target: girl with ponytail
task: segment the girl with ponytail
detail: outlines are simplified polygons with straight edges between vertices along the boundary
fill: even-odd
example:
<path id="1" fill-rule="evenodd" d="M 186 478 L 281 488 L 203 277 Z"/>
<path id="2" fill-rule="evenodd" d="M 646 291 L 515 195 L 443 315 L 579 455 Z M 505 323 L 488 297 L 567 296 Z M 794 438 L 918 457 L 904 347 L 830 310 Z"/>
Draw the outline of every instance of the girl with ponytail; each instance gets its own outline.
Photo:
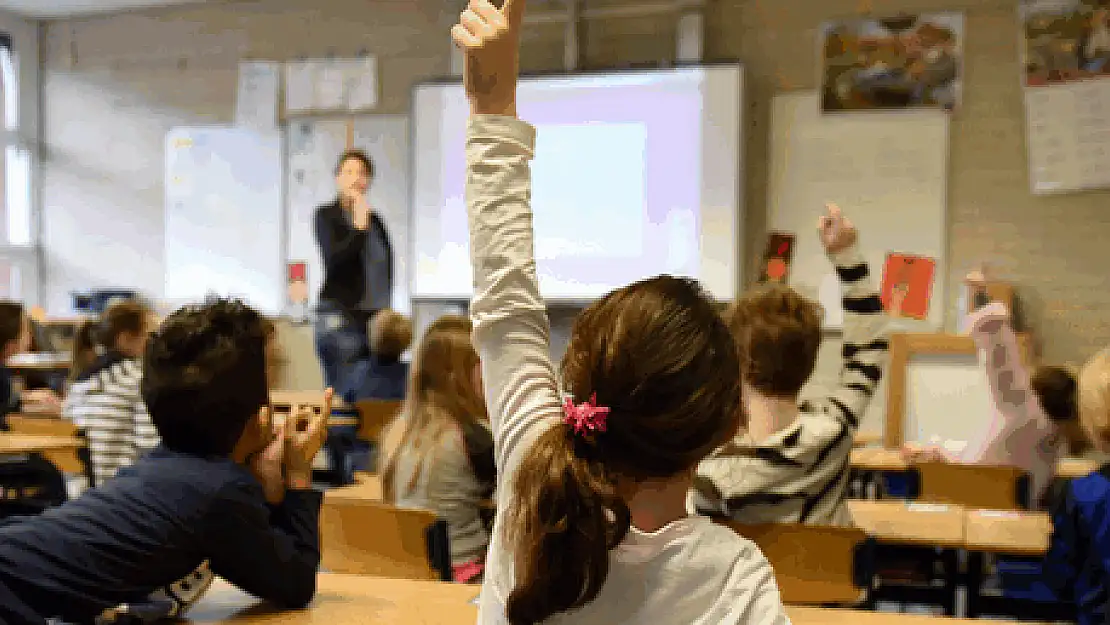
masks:
<path id="1" fill-rule="evenodd" d="M 515 96 L 524 0 L 507 0 L 499 10 L 486 0 L 472 0 L 451 35 L 468 56 L 463 80 L 472 106 L 466 145 L 466 193 L 475 294 L 470 309 L 494 439 L 498 511 L 487 557 L 479 620 L 483 625 L 588 624 L 623 625 L 787 625 L 771 567 L 755 545 L 705 517 L 688 516 L 686 502 L 698 462 L 737 434 L 742 424 L 739 356 L 735 339 L 710 300 L 694 280 L 663 276 L 638 282 L 608 294 L 581 313 L 574 326 L 562 366 L 563 395 L 549 355 L 549 323 L 537 279 L 532 226 L 530 169 L 536 129 L 516 118 Z"/>

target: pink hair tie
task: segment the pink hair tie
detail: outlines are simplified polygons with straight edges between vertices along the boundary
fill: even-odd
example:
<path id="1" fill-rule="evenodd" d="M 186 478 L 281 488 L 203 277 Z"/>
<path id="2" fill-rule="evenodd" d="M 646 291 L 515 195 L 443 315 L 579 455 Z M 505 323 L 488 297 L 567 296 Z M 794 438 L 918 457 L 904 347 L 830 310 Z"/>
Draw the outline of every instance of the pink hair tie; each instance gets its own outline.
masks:
<path id="1" fill-rule="evenodd" d="M 610 408 L 596 405 L 596 393 L 593 393 L 588 401 L 580 404 L 575 404 L 572 398 L 566 398 L 564 404 L 564 423 L 572 427 L 576 434 L 589 437 L 595 433 L 606 431 L 607 418 L 610 412 Z"/>

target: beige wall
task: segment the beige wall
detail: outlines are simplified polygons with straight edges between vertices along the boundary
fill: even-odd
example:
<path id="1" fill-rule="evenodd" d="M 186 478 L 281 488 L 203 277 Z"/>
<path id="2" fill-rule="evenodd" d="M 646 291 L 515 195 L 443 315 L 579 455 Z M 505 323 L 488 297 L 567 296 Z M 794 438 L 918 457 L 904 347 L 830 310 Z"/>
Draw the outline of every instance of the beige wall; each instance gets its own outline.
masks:
<path id="1" fill-rule="evenodd" d="M 383 113 L 405 112 L 411 82 L 446 73 L 448 65 L 447 29 L 452 17 L 440 1 L 270 0 L 152 11 L 140 14 L 52 23 L 45 32 L 45 128 L 49 152 L 45 201 L 48 289 L 57 299 L 71 286 L 136 279 L 144 286 L 161 282 L 161 262 L 143 262 L 144 255 L 161 248 L 161 141 L 164 130 L 175 123 L 230 121 L 234 104 L 236 59 L 249 56 L 282 59 L 304 55 L 351 54 L 364 47 L 381 58 Z M 1016 5 L 1012 0 L 884 1 L 871 2 L 875 14 L 920 10 L 965 10 L 967 17 L 965 102 L 953 122 L 950 186 L 950 258 L 949 293 L 955 294 L 962 269 L 981 259 L 993 260 L 1003 277 L 1016 282 L 1032 328 L 1041 337 L 1045 359 L 1079 361 L 1110 341 L 1110 253 L 1110 192 L 1100 192 L 1041 199 L 1028 194 L 1021 94 L 1018 81 Z M 748 250 L 758 248 L 765 220 L 769 97 L 778 90 L 815 88 L 815 36 L 820 20 L 853 14 L 858 0 L 750 0 L 714 4 L 707 15 L 707 56 L 742 60 L 748 71 L 745 244 Z M 582 62 L 587 67 L 644 64 L 673 58 L 673 18 L 655 17 L 592 23 L 583 28 Z M 533 26 L 525 37 L 523 60 L 526 70 L 558 70 L 563 58 L 561 25 Z M 107 250 L 127 271 L 110 262 L 97 269 L 87 269 L 88 254 Z M 835 358 L 821 369 L 831 374 Z M 128 243 L 118 244 L 121 228 Z"/>

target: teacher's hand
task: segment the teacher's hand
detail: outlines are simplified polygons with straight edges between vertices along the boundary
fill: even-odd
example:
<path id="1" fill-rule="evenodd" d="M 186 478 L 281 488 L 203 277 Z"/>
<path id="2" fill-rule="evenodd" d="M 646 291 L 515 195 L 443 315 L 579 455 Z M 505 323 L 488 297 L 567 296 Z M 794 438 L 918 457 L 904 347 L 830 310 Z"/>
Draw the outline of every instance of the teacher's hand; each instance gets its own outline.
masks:
<path id="1" fill-rule="evenodd" d="M 370 205 L 364 195 L 360 194 L 353 194 L 351 204 L 351 216 L 354 227 L 360 230 L 366 230 L 369 226 L 371 211 Z"/>

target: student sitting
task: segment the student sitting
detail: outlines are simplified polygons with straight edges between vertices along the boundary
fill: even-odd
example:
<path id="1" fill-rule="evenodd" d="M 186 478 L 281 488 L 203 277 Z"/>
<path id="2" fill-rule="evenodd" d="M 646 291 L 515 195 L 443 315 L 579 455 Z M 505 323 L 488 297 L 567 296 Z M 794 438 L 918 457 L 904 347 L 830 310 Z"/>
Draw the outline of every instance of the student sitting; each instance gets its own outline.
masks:
<path id="1" fill-rule="evenodd" d="M 356 363 L 343 390 L 343 399 L 350 404 L 366 399 L 399 400 L 404 398 L 408 382 L 409 366 L 400 359 L 411 345 L 413 331 L 411 319 L 391 310 L 383 310 L 374 315 L 370 322 L 368 331 L 371 355 L 368 359 Z"/>
<path id="2" fill-rule="evenodd" d="M 490 536 L 482 517 L 482 505 L 493 494 L 495 479 L 492 435 L 488 428 L 488 417 L 482 396 L 480 365 L 470 337 L 472 326 L 466 318 L 447 316 L 432 323 L 422 340 L 415 361 L 415 372 L 402 413 L 383 437 L 384 463 L 382 478 L 385 500 L 401 506 L 432 510 L 447 521 L 450 550 L 456 582 L 479 582 Z"/>
<path id="3" fill-rule="evenodd" d="M 298 608 L 307 605 L 314 595 L 319 558 L 318 519 L 321 496 L 310 487 L 311 464 L 324 439 L 328 409 L 300 431 L 274 431 L 269 420 L 265 332 L 260 314 L 235 301 L 217 300 L 203 306 L 187 307 L 172 314 L 151 338 L 143 362 L 142 395 L 163 444 L 110 481 L 45 514 L 0 528 L 0 622 L 20 625 L 55 618 L 71 622 L 90 622 L 107 609 L 143 603 L 152 592 L 175 583 L 207 561 L 212 572 L 250 593 L 279 606 Z"/>
<path id="4" fill-rule="evenodd" d="M 1044 505 L 1057 460 L 1072 447 L 1080 446 L 1083 436 L 1078 420 L 1077 383 L 1074 375 L 1065 367 L 1041 366 L 1031 375 L 1023 363 L 1023 356 L 1004 304 L 985 300 L 985 279 L 982 269 L 968 273 L 966 280 L 981 304 L 969 317 L 970 334 L 983 358 L 991 391 L 994 415 L 980 439 L 971 443 L 959 455 L 945 451 L 950 445 L 921 447 L 907 444 L 903 453 L 909 460 L 962 462 L 972 464 L 1013 465 L 1025 470 L 1030 476 L 1031 504 Z"/>
<path id="5" fill-rule="evenodd" d="M 743 297 L 732 312 L 731 325 L 741 352 L 745 412 L 750 420 L 747 434 L 719 450 L 699 465 L 693 500 L 697 510 L 747 523 L 792 522 L 820 525 L 851 525 L 846 505 L 850 453 L 856 431 L 880 378 L 888 348 L 886 337 L 887 319 L 866 265 L 856 247 L 856 229 L 833 205 L 821 220 L 820 237 L 842 283 L 844 316 L 842 365 L 838 387 L 823 401 L 797 403 L 799 394 L 815 368 L 822 337 L 820 305 L 779 284 Z"/>
<path id="6" fill-rule="evenodd" d="M 52 390 L 46 389 L 31 390 L 21 393 L 17 390 L 13 373 L 6 363 L 17 354 L 27 352 L 31 344 L 31 325 L 22 305 L 16 302 L 0 301 L 0 431 L 9 431 L 7 416 L 22 410 L 54 412 L 60 408 L 60 402 L 57 396 Z"/>
<path id="7" fill-rule="evenodd" d="M 693 280 L 664 276 L 632 284 L 602 297 L 578 316 L 562 363 L 563 396 L 549 353 L 549 321 L 536 274 L 529 162 L 535 146 L 535 129 L 516 118 L 516 87 L 524 0 L 508 0 L 500 10 L 485 0 L 473 0 L 451 35 L 467 56 L 464 82 L 471 106 L 466 145 L 466 193 L 475 294 L 470 307 L 494 436 L 498 478 L 497 511 L 480 599 L 479 623 L 490 625 L 578 624 L 729 625 L 783 625 L 788 624 L 770 565 L 755 545 L 707 518 L 687 515 L 685 500 L 697 462 L 735 435 L 741 424 L 739 361 L 731 334 L 702 289 Z"/>
<path id="8" fill-rule="evenodd" d="M 1075 605 L 1079 625 L 1100 625 L 1105 623 L 1110 610 L 1108 605 L 1107 580 L 1110 574 L 1110 463 L 1091 474 L 1071 481 L 1058 501 L 1052 506 L 1053 534 L 1049 551 L 1042 564 L 1042 582 L 1053 591 L 1057 599 Z M 1091 359 L 1081 371 L 1078 379 L 1079 421 L 1096 449 L 1101 452 L 1110 451 L 1110 349 L 1106 349 Z"/>
<path id="9" fill-rule="evenodd" d="M 132 465 L 142 455 L 156 447 L 159 441 L 140 393 L 142 370 L 141 358 L 149 335 L 156 326 L 153 311 L 146 305 L 134 299 L 114 302 L 105 310 L 100 319 L 86 321 L 77 332 L 73 354 L 74 368 L 88 362 L 82 370 L 74 370 L 75 375 L 61 413 L 79 427 L 87 439 L 92 473 L 90 485 L 102 484 L 113 477 L 120 468 Z"/>

